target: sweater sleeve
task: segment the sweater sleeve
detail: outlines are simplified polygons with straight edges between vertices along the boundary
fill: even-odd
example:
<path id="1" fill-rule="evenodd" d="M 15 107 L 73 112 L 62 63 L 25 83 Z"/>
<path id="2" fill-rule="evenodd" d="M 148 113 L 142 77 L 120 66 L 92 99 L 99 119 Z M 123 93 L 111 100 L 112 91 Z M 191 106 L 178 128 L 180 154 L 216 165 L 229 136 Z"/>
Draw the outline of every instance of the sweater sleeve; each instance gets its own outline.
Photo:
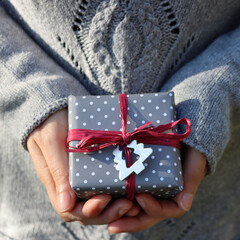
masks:
<path id="1" fill-rule="evenodd" d="M 185 65 L 172 76 L 165 84 L 161 91 L 172 90 L 175 92 L 176 102 L 179 118 L 186 117 L 190 119 L 192 124 L 192 130 L 191 135 L 184 142 L 205 154 L 209 164 L 209 174 L 214 172 L 218 161 L 221 157 L 231 136 L 231 131 L 234 127 L 233 124 L 240 124 L 239 118 L 240 102 L 240 26 L 234 30 L 217 38 L 212 44 L 194 59 Z"/>
<path id="2" fill-rule="evenodd" d="M 84 87 L 80 83 L 80 82 L 65 71 L 50 58 L 10 17 L 0 6 L 0 121 L 3 121 L 8 130 L 10 135 L 19 140 L 26 149 L 26 139 L 30 132 L 51 114 L 67 106 L 67 96 L 71 94 L 78 95 L 88 94 Z"/>

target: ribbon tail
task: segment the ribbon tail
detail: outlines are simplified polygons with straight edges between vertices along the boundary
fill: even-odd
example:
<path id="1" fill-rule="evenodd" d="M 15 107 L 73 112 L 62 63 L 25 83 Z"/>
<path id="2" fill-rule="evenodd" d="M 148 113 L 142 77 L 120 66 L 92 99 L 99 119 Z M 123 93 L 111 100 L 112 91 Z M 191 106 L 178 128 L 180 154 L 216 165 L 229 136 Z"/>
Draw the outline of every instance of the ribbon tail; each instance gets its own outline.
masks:
<path id="1" fill-rule="evenodd" d="M 126 185 L 127 199 L 132 200 L 134 199 L 135 193 L 135 175 L 136 174 L 132 173 L 127 177 L 126 181 Z M 127 166 L 128 168 L 132 166 L 133 163 L 130 151 L 129 150 L 127 147 L 124 147 L 125 155 L 126 153 L 127 162 Z"/>

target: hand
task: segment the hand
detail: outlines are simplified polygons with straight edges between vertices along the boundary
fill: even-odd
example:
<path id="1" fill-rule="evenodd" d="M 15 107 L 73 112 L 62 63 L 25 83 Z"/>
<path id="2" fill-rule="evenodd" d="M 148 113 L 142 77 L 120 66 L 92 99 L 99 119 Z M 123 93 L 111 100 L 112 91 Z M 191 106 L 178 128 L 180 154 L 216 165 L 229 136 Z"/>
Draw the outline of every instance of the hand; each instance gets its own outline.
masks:
<path id="1" fill-rule="evenodd" d="M 131 232 L 135 232 L 143 230 L 152 226 L 168 218 L 178 218 L 182 216 L 185 212 L 190 210 L 193 200 L 199 185 L 202 180 L 206 174 L 207 170 L 207 163 L 206 159 L 203 154 L 192 148 L 187 147 L 183 164 L 183 173 L 184 187 L 183 191 L 178 194 L 174 200 L 158 200 L 154 198 L 148 194 L 144 193 L 138 194 L 136 196 L 136 200 L 143 210 L 136 216 L 125 216 L 113 222 L 108 225 L 108 229 L 110 233 Z"/>
<path id="2" fill-rule="evenodd" d="M 126 199 L 119 199 L 110 204 L 111 196 L 109 195 L 100 195 L 92 197 L 91 199 L 85 202 L 78 202 L 76 196 L 69 183 L 68 164 L 68 156 L 65 151 L 67 134 L 68 130 L 67 125 L 67 109 L 59 111 L 52 115 L 37 128 L 30 135 L 27 141 L 27 145 L 36 169 L 38 175 L 41 181 L 44 185 L 48 193 L 51 202 L 58 215 L 65 221 L 78 221 L 82 224 L 107 224 L 122 217 L 125 213 L 128 216 L 136 216 L 139 212 L 139 208 L 130 201 Z"/>

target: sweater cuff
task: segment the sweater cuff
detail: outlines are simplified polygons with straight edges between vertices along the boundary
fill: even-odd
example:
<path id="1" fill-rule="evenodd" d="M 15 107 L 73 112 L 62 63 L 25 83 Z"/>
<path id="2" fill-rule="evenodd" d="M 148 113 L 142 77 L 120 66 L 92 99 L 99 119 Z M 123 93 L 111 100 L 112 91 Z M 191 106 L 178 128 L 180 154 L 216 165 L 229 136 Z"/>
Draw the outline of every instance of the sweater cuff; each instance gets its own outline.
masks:
<path id="1" fill-rule="evenodd" d="M 58 78 L 53 80 L 48 77 L 42 82 L 38 85 L 32 84 L 26 87 L 26 91 L 21 92 L 24 96 L 26 100 L 21 103 L 21 106 L 16 109 L 14 113 L 16 119 L 21 119 L 21 123 L 19 125 L 19 132 L 20 140 L 24 148 L 27 150 L 27 139 L 30 133 L 44 121 L 52 114 L 68 106 L 68 99 L 67 99 L 69 95 L 87 95 L 89 94 L 82 85 L 73 78 L 69 76 L 66 78 Z M 23 94 L 25 92 L 29 94 Z M 15 103 L 17 102 L 15 99 Z"/>
<path id="2" fill-rule="evenodd" d="M 173 88 L 176 98 L 176 104 L 179 118 L 185 117 L 191 120 L 192 129 L 189 137 L 183 140 L 184 143 L 196 149 L 200 152 L 204 154 L 208 162 L 208 174 L 215 173 L 217 162 L 221 157 L 225 149 L 230 138 L 229 108 L 229 103 L 228 98 L 223 91 L 219 91 L 214 81 L 207 84 L 197 84 L 191 89 L 186 89 L 185 86 L 177 86 Z M 189 79 L 189 81 L 193 81 L 193 79 Z"/>
<path id="3" fill-rule="evenodd" d="M 30 133 L 44 121 L 52 114 L 62 109 L 67 107 L 67 97 L 65 97 L 57 100 L 49 105 L 45 107 L 40 111 L 36 111 L 33 115 L 34 116 L 32 120 L 26 124 L 25 128 L 24 128 L 22 133 L 20 134 L 21 136 L 21 144 L 23 145 L 24 149 L 28 150 L 27 147 L 27 139 Z"/>

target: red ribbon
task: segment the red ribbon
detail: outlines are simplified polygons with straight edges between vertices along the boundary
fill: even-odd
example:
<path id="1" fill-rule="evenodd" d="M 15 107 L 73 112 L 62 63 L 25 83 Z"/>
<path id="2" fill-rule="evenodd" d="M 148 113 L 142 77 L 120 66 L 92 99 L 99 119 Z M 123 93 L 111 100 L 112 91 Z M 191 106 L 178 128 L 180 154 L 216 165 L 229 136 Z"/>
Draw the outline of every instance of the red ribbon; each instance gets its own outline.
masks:
<path id="1" fill-rule="evenodd" d="M 148 122 L 130 133 L 126 131 L 127 121 L 128 104 L 128 100 L 126 94 L 119 94 L 121 117 L 122 127 L 122 131 L 105 131 L 101 130 L 79 129 L 73 129 L 69 130 L 68 134 L 67 143 L 67 152 L 94 152 L 112 145 L 119 145 L 123 147 L 127 158 L 127 167 L 130 167 L 132 164 L 132 160 L 130 152 L 127 146 L 131 141 L 136 140 L 140 143 L 156 145 L 163 145 L 172 146 L 181 149 L 180 141 L 181 141 L 190 135 L 191 124 L 189 119 L 183 118 L 173 122 L 155 127 L 149 125 L 153 122 Z M 127 196 L 128 199 L 133 200 L 134 196 L 135 188 L 135 177 L 133 173 L 127 178 L 126 186 Z M 186 129 L 185 133 L 180 134 L 172 132 L 166 134 L 166 131 L 174 128 L 178 124 L 182 124 L 186 125 Z M 74 141 L 80 141 L 77 147 L 73 147 L 69 146 L 69 142 Z"/>

